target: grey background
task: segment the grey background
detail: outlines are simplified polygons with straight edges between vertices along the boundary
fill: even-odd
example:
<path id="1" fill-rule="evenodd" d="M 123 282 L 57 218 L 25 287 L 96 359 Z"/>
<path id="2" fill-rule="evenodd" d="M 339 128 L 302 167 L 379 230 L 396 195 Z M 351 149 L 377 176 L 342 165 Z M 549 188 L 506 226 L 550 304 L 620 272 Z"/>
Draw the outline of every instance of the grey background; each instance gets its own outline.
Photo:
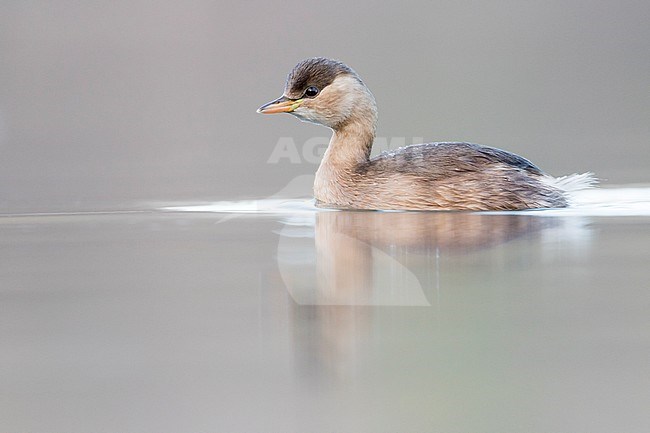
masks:
<path id="1" fill-rule="evenodd" d="M 376 96 L 380 110 L 379 137 L 422 137 L 427 141 L 466 140 L 504 148 L 526 156 L 554 175 L 591 170 L 610 184 L 645 182 L 650 160 L 650 3 L 646 1 L 504 1 L 476 2 L 454 1 L 381 4 L 367 1 L 231 2 L 79 2 L 5 1 L 0 4 L 0 211 L 9 212 L 143 207 L 144 203 L 265 197 L 285 187 L 296 176 L 313 173 L 317 166 L 310 162 L 267 164 L 279 137 L 291 137 L 299 147 L 309 138 L 329 135 L 326 129 L 300 123 L 288 116 L 263 117 L 254 112 L 259 105 L 280 95 L 287 71 L 302 58 L 318 55 L 339 58 L 357 70 Z"/>
<path id="2" fill-rule="evenodd" d="M 649 432 L 650 299 L 647 246 L 650 233 L 648 217 L 543 216 L 541 212 L 507 215 L 457 213 L 304 212 L 305 205 L 281 215 L 226 215 L 162 212 L 48 216 L 2 215 L 0 232 L 0 431 L 14 432 L 380 432 Z M 242 199 L 308 191 L 315 163 L 267 162 L 280 137 L 291 137 L 298 146 L 329 131 L 285 116 L 260 116 L 254 109 L 280 94 L 286 73 L 300 59 L 317 54 L 340 58 L 356 69 L 375 93 L 380 107 L 380 137 L 468 140 L 505 148 L 528 157 L 555 175 L 591 169 L 610 184 L 649 182 L 650 1 L 426 2 L 391 5 L 377 2 L 50 2 L 0 1 L 0 213 L 146 208 L 163 203 Z M 384 290 L 399 295 L 407 290 L 416 275 L 431 306 L 314 305 L 297 302 L 294 293 L 311 295 L 300 299 L 365 299 Z"/>

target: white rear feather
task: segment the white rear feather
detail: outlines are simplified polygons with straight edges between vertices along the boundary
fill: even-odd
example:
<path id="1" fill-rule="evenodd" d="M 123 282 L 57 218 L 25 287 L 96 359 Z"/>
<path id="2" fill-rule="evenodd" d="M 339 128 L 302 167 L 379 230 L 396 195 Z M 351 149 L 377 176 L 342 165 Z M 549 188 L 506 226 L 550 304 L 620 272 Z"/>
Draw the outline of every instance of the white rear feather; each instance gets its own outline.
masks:
<path id="1" fill-rule="evenodd" d="M 599 182 L 592 171 L 580 174 L 574 174 L 558 177 L 549 176 L 544 178 L 544 182 L 552 186 L 562 190 L 568 193 L 579 191 L 595 187 Z"/>

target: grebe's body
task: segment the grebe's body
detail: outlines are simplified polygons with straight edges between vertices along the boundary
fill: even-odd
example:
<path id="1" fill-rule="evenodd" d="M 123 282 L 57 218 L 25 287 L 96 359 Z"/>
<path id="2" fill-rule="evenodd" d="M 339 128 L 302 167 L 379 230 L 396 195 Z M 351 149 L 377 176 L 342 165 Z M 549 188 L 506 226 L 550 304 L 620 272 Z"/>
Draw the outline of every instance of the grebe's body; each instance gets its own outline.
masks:
<path id="1" fill-rule="evenodd" d="M 323 207 L 386 210 L 514 210 L 565 207 L 569 205 L 571 191 L 591 186 L 595 181 L 590 173 L 557 178 L 547 175 L 529 161 L 519 156 L 499 149 L 468 143 L 432 143 L 408 146 L 370 158 L 377 120 L 377 110 L 374 97 L 355 72 L 341 62 L 322 58 L 312 58 L 299 63 L 288 76 L 283 96 L 261 107 L 258 112 L 270 114 L 284 112 L 291 113 L 302 120 L 330 127 L 334 133 L 316 175 L 314 193 L 318 205 Z"/>

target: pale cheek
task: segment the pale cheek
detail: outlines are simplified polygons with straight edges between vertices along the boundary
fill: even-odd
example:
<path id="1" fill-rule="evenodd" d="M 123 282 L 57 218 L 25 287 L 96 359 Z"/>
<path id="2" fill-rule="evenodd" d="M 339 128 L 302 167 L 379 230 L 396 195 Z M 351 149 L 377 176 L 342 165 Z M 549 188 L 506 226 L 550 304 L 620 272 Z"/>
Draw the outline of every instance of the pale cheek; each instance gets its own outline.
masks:
<path id="1" fill-rule="evenodd" d="M 329 123 L 329 118 L 326 113 L 307 107 L 302 106 L 293 112 L 299 119 L 305 120 L 326 125 Z"/>
<path id="2" fill-rule="evenodd" d="M 295 110 L 292 114 L 296 115 L 297 117 L 312 120 L 316 120 L 318 117 L 318 113 L 311 109 L 306 107 L 299 107 L 299 108 Z"/>
<path id="3" fill-rule="evenodd" d="M 333 86 L 324 90 L 316 99 L 306 101 L 303 105 L 294 111 L 293 114 L 302 120 L 320 124 L 330 127 L 337 125 L 351 115 L 354 107 L 354 100 L 356 95 L 354 90 L 343 91 L 337 87 Z"/>
<path id="4" fill-rule="evenodd" d="M 299 119 L 306 122 L 320 124 L 327 124 L 317 113 L 312 110 L 302 107 L 290 113 Z"/>

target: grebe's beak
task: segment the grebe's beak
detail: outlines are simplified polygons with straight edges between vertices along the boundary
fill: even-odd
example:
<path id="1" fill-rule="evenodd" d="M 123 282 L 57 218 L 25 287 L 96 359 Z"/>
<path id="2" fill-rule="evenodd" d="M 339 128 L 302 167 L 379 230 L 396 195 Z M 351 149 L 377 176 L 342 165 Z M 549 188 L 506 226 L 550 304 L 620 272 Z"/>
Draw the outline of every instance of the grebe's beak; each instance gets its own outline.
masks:
<path id="1" fill-rule="evenodd" d="M 262 106 L 257 110 L 258 113 L 267 114 L 284 113 L 288 113 L 292 112 L 298 108 L 302 103 L 304 99 L 299 99 L 295 100 L 283 96 Z"/>

